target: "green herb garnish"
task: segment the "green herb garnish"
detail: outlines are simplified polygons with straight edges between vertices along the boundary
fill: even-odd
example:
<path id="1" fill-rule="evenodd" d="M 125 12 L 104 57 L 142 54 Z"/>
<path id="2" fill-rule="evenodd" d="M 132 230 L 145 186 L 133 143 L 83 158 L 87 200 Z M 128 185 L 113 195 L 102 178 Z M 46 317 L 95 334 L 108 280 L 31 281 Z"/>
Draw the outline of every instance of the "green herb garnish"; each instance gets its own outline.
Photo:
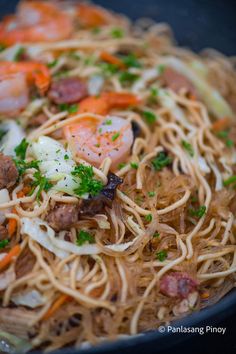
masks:
<path id="1" fill-rule="evenodd" d="M 89 233 L 85 231 L 81 230 L 77 233 L 76 245 L 81 246 L 86 243 L 92 244 L 96 242 L 95 241 L 94 236 L 93 236 Z"/>
<path id="2" fill-rule="evenodd" d="M 119 76 L 119 81 L 123 84 L 132 83 L 136 81 L 139 77 L 139 75 L 126 71 L 122 72 Z"/>
<path id="3" fill-rule="evenodd" d="M 165 70 L 165 65 L 161 64 L 157 66 L 157 70 L 159 75 L 163 74 Z"/>
<path id="4" fill-rule="evenodd" d="M 204 206 L 201 206 L 197 209 L 189 209 L 189 214 L 194 217 L 200 218 L 203 217 L 206 212 L 207 209 L 206 206 L 202 205 Z"/>
<path id="5" fill-rule="evenodd" d="M 0 52 L 1 52 L 6 49 L 6 46 L 2 43 L 0 43 Z"/>
<path id="6" fill-rule="evenodd" d="M 119 132 L 116 133 L 111 137 L 111 139 L 114 143 L 115 140 L 119 138 L 120 134 Z"/>
<path id="7" fill-rule="evenodd" d="M 107 125 L 112 125 L 112 120 L 110 119 L 108 120 L 107 120 L 102 124 Z"/>
<path id="8" fill-rule="evenodd" d="M 39 172 L 41 171 L 36 171 L 33 176 L 35 179 L 32 183 L 31 181 L 31 185 L 36 188 L 38 185 L 39 187 L 39 189 L 36 195 L 36 199 L 39 200 L 41 193 L 44 190 L 46 192 L 52 188 L 53 184 L 44 176 Z M 34 188 L 31 192 L 32 195 L 34 191 Z"/>
<path id="9" fill-rule="evenodd" d="M 56 59 L 47 64 L 48 69 L 49 68 L 52 68 L 56 66 L 58 62 L 58 59 Z"/>
<path id="10" fill-rule="evenodd" d="M 151 222 L 152 220 L 152 214 L 149 214 L 145 216 L 145 220 L 148 222 Z"/>
<path id="11" fill-rule="evenodd" d="M 5 130 L 0 129 L 0 142 L 2 138 L 6 135 L 7 131 L 3 131 Z"/>
<path id="12" fill-rule="evenodd" d="M 72 175 L 80 178 L 80 183 L 79 185 L 74 191 L 76 195 L 81 196 L 87 193 L 93 196 L 97 195 L 101 190 L 102 190 L 103 186 L 102 182 L 97 180 L 93 178 L 94 174 L 93 170 L 91 166 L 86 166 L 82 164 L 80 164 L 73 169 L 75 170 L 71 172 Z"/>
<path id="13" fill-rule="evenodd" d="M 234 175 L 232 176 L 227 179 L 223 181 L 223 185 L 226 186 L 228 186 L 236 182 L 236 175 Z"/>
<path id="14" fill-rule="evenodd" d="M 138 169 L 138 163 L 132 162 L 130 164 L 131 168 L 136 169 Z"/>
<path id="15" fill-rule="evenodd" d="M 194 152 L 193 147 L 191 144 L 184 140 L 182 140 L 182 142 L 181 142 L 183 147 L 188 153 L 192 158 L 194 156 Z"/>
<path id="16" fill-rule="evenodd" d="M 26 151 L 28 147 L 29 143 L 27 142 L 25 138 L 24 138 L 18 146 L 16 146 L 14 150 L 16 154 L 16 156 L 23 160 L 25 159 Z"/>
<path id="17" fill-rule="evenodd" d="M 148 124 L 152 124 L 156 122 L 156 115 L 150 111 L 143 111 L 143 113 L 142 114 L 145 119 L 146 120 Z"/>
<path id="18" fill-rule="evenodd" d="M 6 247 L 9 243 L 9 240 L 5 239 L 4 239 L 0 241 L 0 249 L 2 249 Z"/>
<path id="19" fill-rule="evenodd" d="M 35 160 L 34 160 L 30 162 L 25 162 L 24 160 L 20 160 L 14 159 L 15 164 L 17 168 L 20 177 L 21 176 L 25 173 L 25 172 L 27 169 L 34 168 L 38 170 L 39 168 L 39 161 Z"/>
<path id="20" fill-rule="evenodd" d="M 166 250 L 162 250 L 156 253 L 156 255 L 157 259 L 161 262 L 163 262 L 167 257 L 167 252 Z"/>
<path id="21" fill-rule="evenodd" d="M 24 54 L 25 50 L 23 47 L 20 47 L 15 54 L 14 59 L 13 57 L 13 61 L 17 62 L 21 60 L 22 55 Z"/>
<path id="22" fill-rule="evenodd" d="M 71 114 L 74 113 L 76 113 L 78 110 L 78 105 L 76 104 L 72 104 L 70 105 L 66 103 L 61 103 L 63 104 L 59 104 L 59 106 L 58 106 L 61 111 L 66 111 Z"/>
<path id="23" fill-rule="evenodd" d="M 69 157 L 66 153 L 64 156 L 64 160 L 68 160 L 69 158 Z"/>
<path id="24" fill-rule="evenodd" d="M 154 191 L 150 191 L 149 193 L 148 191 L 148 196 L 150 197 L 154 197 L 155 196 L 155 192 Z"/>
<path id="25" fill-rule="evenodd" d="M 91 32 L 94 34 L 99 34 L 101 32 L 101 28 L 99 27 L 96 27 L 92 28 Z"/>
<path id="26" fill-rule="evenodd" d="M 159 232 L 155 232 L 153 236 L 155 238 L 156 238 L 160 237 L 160 233 Z"/>
<path id="27" fill-rule="evenodd" d="M 117 28 L 113 28 L 111 31 L 111 35 L 114 39 L 115 38 L 119 39 L 124 37 L 124 32 L 122 28 L 115 27 Z"/>
<path id="28" fill-rule="evenodd" d="M 165 167 L 171 164 L 172 162 L 172 158 L 168 156 L 165 152 L 160 152 L 151 162 L 153 166 L 156 171 L 160 171 Z"/>
<path id="29" fill-rule="evenodd" d="M 123 62 L 126 66 L 126 67 L 130 67 L 141 68 L 142 65 L 141 64 L 137 58 L 135 54 L 131 53 L 126 56 L 123 56 L 122 60 Z"/>
<path id="30" fill-rule="evenodd" d="M 115 64 L 107 63 L 103 62 L 105 63 L 100 63 L 98 66 L 100 67 L 102 71 L 105 75 L 109 75 L 109 76 L 114 74 L 118 72 L 119 71 L 119 67 Z"/>
<path id="31" fill-rule="evenodd" d="M 234 144 L 233 140 L 229 139 L 228 138 L 225 142 L 225 143 L 228 148 L 232 148 L 234 145 Z"/>
<path id="32" fill-rule="evenodd" d="M 217 134 L 216 134 L 219 138 L 226 139 L 228 137 L 229 133 L 229 131 L 228 130 L 225 130 L 217 132 Z"/>
<path id="33" fill-rule="evenodd" d="M 124 163 L 120 163 L 119 165 L 118 163 L 118 168 L 119 170 L 126 166 L 126 164 Z"/>

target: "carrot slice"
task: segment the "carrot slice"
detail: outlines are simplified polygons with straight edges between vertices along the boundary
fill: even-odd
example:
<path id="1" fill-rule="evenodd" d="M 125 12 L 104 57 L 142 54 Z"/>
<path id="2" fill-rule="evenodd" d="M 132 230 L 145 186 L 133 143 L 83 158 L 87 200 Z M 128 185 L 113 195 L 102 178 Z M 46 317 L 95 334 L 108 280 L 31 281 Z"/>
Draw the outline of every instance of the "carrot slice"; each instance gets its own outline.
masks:
<path id="1" fill-rule="evenodd" d="M 8 233 L 10 237 L 12 237 L 16 231 L 17 227 L 17 220 L 13 218 L 10 218 L 8 222 Z M 15 207 L 12 211 L 12 213 L 16 213 Z"/>
<path id="2" fill-rule="evenodd" d="M 43 320 L 47 320 L 61 307 L 64 303 L 70 299 L 70 296 L 65 294 L 63 294 L 58 297 L 58 298 L 54 303 L 50 309 L 45 313 L 42 319 Z"/>
<path id="3" fill-rule="evenodd" d="M 122 93 L 113 92 L 109 92 L 102 94 L 101 97 L 106 100 L 108 104 L 110 109 L 115 108 L 127 108 L 130 106 L 135 106 L 139 104 L 140 102 L 139 98 L 135 95 L 130 93 Z"/>
<path id="4" fill-rule="evenodd" d="M 20 254 L 21 250 L 20 246 L 19 245 L 15 245 L 10 251 L 0 262 L 0 271 L 4 268 L 11 262 L 13 258 L 18 256 Z"/>
<path id="5" fill-rule="evenodd" d="M 109 107 L 105 99 L 101 97 L 95 97 L 91 96 L 86 98 L 80 102 L 79 107 L 78 113 L 83 113 L 87 112 L 97 114 L 104 115 L 108 114 L 109 110 Z"/>
<path id="6" fill-rule="evenodd" d="M 17 193 L 17 197 L 20 198 L 25 197 L 31 190 L 30 186 L 24 186 L 22 190 Z"/>
<path id="7" fill-rule="evenodd" d="M 220 119 L 213 123 L 212 128 L 212 130 L 218 132 L 225 129 L 229 127 L 230 123 L 230 119 L 226 117 L 225 117 L 221 119 Z"/>
<path id="8" fill-rule="evenodd" d="M 105 25 L 106 24 L 110 22 L 110 17 L 107 11 L 104 10 L 96 6 L 85 4 L 84 3 L 78 5 L 78 14 L 80 23 L 85 27 L 88 28 Z"/>
<path id="9" fill-rule="evenodd" d="M 120 59 L 113 55 L 105 51 L 103 51 L 102 53 L 101 51 L 100 57 L 102 60 L 106 62 L 117 66 L 122 69 L 126 68 L 125 67 L 125 64 Z"/>

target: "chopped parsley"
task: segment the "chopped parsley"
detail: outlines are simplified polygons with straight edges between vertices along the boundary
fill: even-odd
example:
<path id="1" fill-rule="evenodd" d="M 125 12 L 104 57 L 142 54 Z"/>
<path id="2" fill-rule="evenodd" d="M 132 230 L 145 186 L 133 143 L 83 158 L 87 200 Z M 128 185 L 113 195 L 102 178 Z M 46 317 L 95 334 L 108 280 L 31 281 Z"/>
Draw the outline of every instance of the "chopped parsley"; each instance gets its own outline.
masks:
<path id="1" fill-rule="evenodd" d="M 223 185 L 226 186 L 228 186 L 236 182 L 236 175 L 234 175 L 232 176 L 227 179 L 223 181 Z"/>
<path id="2" fill-rule="evenodd" d="M 6 247 L 9 243 L 9 240 L 5 239 L 4 239 L 0 241 L 0 249 L 2 249 Z"/>
<path id="3" fill-rule="evenodd" d="M 17 62 L 21 60 L 22 55 L 24 54 L 25 50 L 23 47 L 20 47 L 15 54 L 14 59 L 13 57 L 13 61 Z"/>
<path id="4" fill-rule="evenodd" d="M 78 104 L 70 104 L 72 105 L 65 103 L 61 103 L 63 104 L 59 104 L 59 109 L 62 111 L 66 111 L 71 114 L 76 113 L 78 110 Z"/>
<path id="5" fill-rule="evenodd" d="M 76 243 L 78 246 L 81 246 L 85 244 L 85 243 L 89 243 L 90 244 L 95 243 L 94 236 L 93 236 L 89 233 L 83 230 L 79 230 L 81 231 L 77 232 L 77 236 Z"/>
<path id="6" fill-rule="evenodd" d="M 108 120 L 107 120 L 102 124 L 107 125 L 112 125 L 112 120 L 110 119 Z"/>
<path id="7" fill-rule="evenodd" d="M 99 34 L 101 32 L 101 28 L 99 27 L 94 27 L 94 29 L 93 27 L 91 31 L 92 33 L 93 34 Z"/>
<path id="8" fill-rule="evenodd" d="M 58 59 L 56 59 L 52 61 L 47 64 L 48 69 L 49 68 L 52 68 L 56 66 L 58 62 Z"/>
<path id="9" fill-rule="evenodd" d="M 69 158 L 69 157 L 66 153 L 64 156 L 64 160 L 68 160 Z"/>
<path id="10" fill-rule="evenodd" d="M 28 147 L 29 143 L 27 142 L 25 138 L 24 138 L 19 145 L 15 147 L 14 151 L 15 151 L 17 157 L 23 160 L 25 159 L 26 151 Z"/>
<path id="11" fill-rule="evenodd" d="M 159 75 L 163 74 L 165 70 L 165 65 L 161 64 L 157 66 L 157 70 Z"/>
<path id="12" fill-rule="evenodd" d="M 141 68 L 142 65 L 141 64 L 137 58 L 135 54 L 131 53 L 126 56 L 123 56 L 122 60 L 123 62 L 126 66 L 126 67 L 130 67 Z"/>
<path id="13" fill-rule="evenodd" d="M 122 28 L 116 27 L 112 29 L 111 32 L 111 36 L 114 38 L 119 39 L 124 37 L 124 32 Z"/>
<path id="14" fill-rule="evenodd" d="M 145 216 L 145 220 L 148 222 L 151 222 L 152 220 L 152 214 L 149 214 Z"/>
<path id="15" fill-rule="evenodd" d="M 172 162 L 172 158 L 168 156 L 165 152 L 160 152 L 151 162 L 153 166 L 156 171 L 160 171 L 165 167 L 171 164 Z"/>
<path id="16" fill-rule="evenodd" d="M 152 124 L 156 122 L 156 115 L 150 111 L 143 111 L 143 113 L 142 114 L 145 119 L 146 120 L 148 124 Z"/>
<path id="17" fill-rule="evenodd" d="M 41 193 L 44 190 L 46 192 L 52 188 L 53 184 L 44 176 L 39 172 L 41 171 L 36 171 L 33 176 L 35 179 L 31 184 L 32 186 L 36 188 L 38 185 L 39 187 L 39 189 L 36 195 L 36 199 L 39 200 Z M 34 188 L 31 192 L 32 195 L 34 191 Z"/>
<path id="18" fill-rule="evenodd" d="M 125 167 L 127 165 L 124 163 L 120 163 L 119 165 L 118 163 L 118 168 L 119 170 Z"/>
<path id="19" fill-rule="evenodd" d="M 81 59 L 80 55 L 74 52 L 70 52 L 69 54 L 70 58 L 71 58 L 75 60 L 80 60 Z"/>
<path id="20" fill-rule="evenodd" d="M 34 160 L 30 162 L 25 162 L 24 160 L 20 160 L 14 159 L 14 162 L 17 168 L 20 177 L 21 176 L 25 173 L 25 171 L 28 169 L 32 168 L 39 169 L 39 161 L 35 160 Z"/>
<path id="21" fill-rule="evenodd" d="M 225 141 L 225 144 L 227 148 L 231 148 L 235 145 L 234 144 L 233 140 L 229 139 L 228 136 L 230 131 L 228 130 L 224 130 L 217 132 L 217 136 Z"/>
<path id="22" fill-rule="evenodd" d="M 73 169 L 75 170 L 71 172 L 72 175 L 80 178 L 80 183 L 78 187 L 74 190 L 75 194 L 81 197 L 83 195 L 87 193 L 91 195 L 91 196 L 95 196 L 96 195 L 102 190 L 103 186 L 102 182 L 93 178 L 94 174 L 93 170 L 91 166 L 86 166 L 82 164 L 80 164 Z"/>
<path id="23" fill-rule="evenodd" d="M 151 87 L 150 90 L 150 94 L 152 98 L 156 98 L 158 96 L 159 92 L 158 88 L 156 87 Z"/>
<path id="24" fill-rule="evenodd" d="M 123 84 L 132 83 L 136 81 L 139 77 L 139 75 L 132 73 L 128 71 L 126 71 L 122 72 L 119 76 L 119 81 Z"/>
<path id="25" fill-rule="evenodd" d="M 2 43 L 0 43 L 0 52 L 1 52 L 6 49 L 6 46 Z"/>
<path id="26" fill-rule="evenodd" d="M 182 140 L 182 144 L 183 148 L 187 151 L 190 156 L 192 157 L 194 156 L 194 152 L 193 147 L 191 144 L 184 140 Z"/>
<path id="27" fill-rule="evenodd" d="M 111 138 L 111 139 L 113 142 L 119 138 L 120 134 L 119 132 L 115 133 Z"/>
<path id="28" fill-rule="evenodd" d="M 160 233 L 159 232 L 155 232 L 153 236 L 155 238 L 156 238 L 160 237 Z"/>
<path id="29" fill-rule="evenodd" d="M 156 255 L 157 259 L 161 262 L 163 262 L 167 257 L 167 252 L 166 250 L 162 250 L 156 253 Z"/>
<path id="30" fill-rule="evenodd" d="M 0 142 L 1 140 L 5 135 L 7 132 L 1 129 L 0 130 Z"/>
<path id="31" fill-rule="evenodd" d="M 136 169 L 138 169 L 138 163 L 132 162 L 130 164 L 131 168 Z"/>
<path id="32" fill-rule="evenodd" d="M 105 63 L 101 63 L 97 66 L 99 66 L 103 73 L 103 74 L 108 75 L 109 75 L 109 76 L 114 74 L 118 72 L 119 71 L 119 67 L 115 64 L 107 63 L 103 62 Z"/>
<path id="33" fill-rule="evenodd" d="M 233 140 L 229 139 L 226 139 L 225 143 L 228 148 L 232 148 L 234 145 L 234 144 Z"/>
<path id="34" fill-rule="evenodd" d="M 155 192 L 153 191 L 149 191 L 148 194 L 149 197 L 154 197 L 155 196 Z"/>
<path id="35" fill-rule="evenodd" d="M 206 208 L 207 210 L 206 206 L 203 205 L 201 206 L 197 209 L 189 209 L 189 214 L 194 217 L 194 216 L 198 218 L 200 218 L 204 216 L 206 212 Z"/>

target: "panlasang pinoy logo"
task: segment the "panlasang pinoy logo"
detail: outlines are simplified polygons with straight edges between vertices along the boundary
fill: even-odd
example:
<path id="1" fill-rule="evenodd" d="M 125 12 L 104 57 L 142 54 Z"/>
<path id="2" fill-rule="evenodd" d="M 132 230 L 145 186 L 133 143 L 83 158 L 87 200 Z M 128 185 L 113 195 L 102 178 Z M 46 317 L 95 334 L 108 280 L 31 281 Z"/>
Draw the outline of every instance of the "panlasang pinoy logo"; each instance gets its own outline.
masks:
<path id="1" fill-rule="evenodd" d="M 224 335 L 226 331 L 226 327 L 220 327 L 208 326 L 196 327 L 178 326 L 173 326 L 167 325 L 169 326 L 160 326 L 157 330 L 161 333 L 177 333 L 175 334 L 182 333 L 193 333 L 201 335 L 212 333 L 210 334 L 219 334 Z"/>

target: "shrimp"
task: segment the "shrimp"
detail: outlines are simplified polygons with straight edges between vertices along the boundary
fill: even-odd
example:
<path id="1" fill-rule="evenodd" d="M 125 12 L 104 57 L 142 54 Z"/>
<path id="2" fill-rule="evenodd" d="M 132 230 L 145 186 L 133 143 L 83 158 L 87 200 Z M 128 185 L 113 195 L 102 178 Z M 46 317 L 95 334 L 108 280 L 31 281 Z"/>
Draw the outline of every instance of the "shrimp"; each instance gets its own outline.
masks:
<path id="1" fill-rule="evenodd" d="M 0 76 L 4 75 L 20 73 L 24 73 L 29 84 L 34 83 L 38 89 L 41 94 L 45 93 L 49 87 L 51 79 L 50 78 L 50 73 L 48 68 L 44 64 L 30 61 L 31 62 L 18 62 L 0 61 Z"/>
<path id="2" fill-rule="evenodd" d="M 11 116 L 17 115 L 20 111 L 26 107 L 29 101 L 28 87 L 26 82 L 25 75 L 20 73 L 11 75 L 5 76 L 0 77 L 0 114 L 5 114 Z"/>
<path id="3" fill-rule="evenodd" d="M 111 169 L 113 169 L 120 163 L 124 161 L 128 157 L 134 139 L 131 124 L 126 119 L 115 116 L 108 116 L 104 119 L 91 116 L 84 117 L 78 122 L 64 127 L 64 134 L 70 148 L 74 155 L 83 159 L 95 166 L 99 166 L 106 157 L 110 157 L 112 161 Z"/>
<path id="4" fill-rule="evenodd" d="M 82 3 L 77 6 L 77 11 L 80 23 L 83 27 L 88 28 L 105 25 L 111 23 L 113 19 L 114 20 L 112 15 L 107 11 L 103 9 L 98 6 L 91 5 L 89 4 Z"/>
<path id="5" fill-rule="evenodd" d="M 53 4 L 37 1 L 24 1 L 19 4 L 17 16 L 8 18 L 0 24 L 0 42 L 5 45 L 9 46 L 18 42 L 48 42 L 66 39 L 73 33 L 73 22 L 71 17 Z"/>

